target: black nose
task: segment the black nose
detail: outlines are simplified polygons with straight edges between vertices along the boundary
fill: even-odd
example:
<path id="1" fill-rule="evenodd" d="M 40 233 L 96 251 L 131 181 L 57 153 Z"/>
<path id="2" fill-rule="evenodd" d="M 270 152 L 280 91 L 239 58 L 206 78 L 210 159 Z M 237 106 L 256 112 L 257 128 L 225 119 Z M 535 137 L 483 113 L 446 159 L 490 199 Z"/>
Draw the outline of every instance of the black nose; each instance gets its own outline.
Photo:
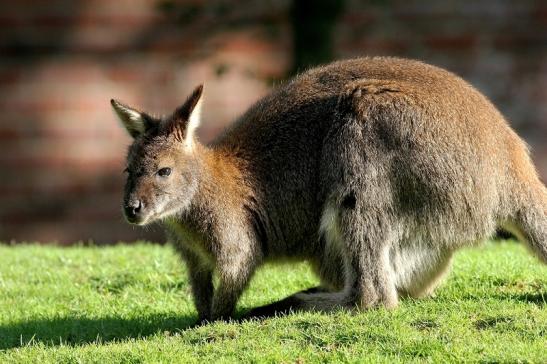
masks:
<path id="1" fill-rule="evenodd" d="M 128 219 L 133 220 L 136 218 L 141 211 L 143 206 L 141 201 L 139 200 L 132 200 L 127 203 L 125 207 L 125 212 Z"/>

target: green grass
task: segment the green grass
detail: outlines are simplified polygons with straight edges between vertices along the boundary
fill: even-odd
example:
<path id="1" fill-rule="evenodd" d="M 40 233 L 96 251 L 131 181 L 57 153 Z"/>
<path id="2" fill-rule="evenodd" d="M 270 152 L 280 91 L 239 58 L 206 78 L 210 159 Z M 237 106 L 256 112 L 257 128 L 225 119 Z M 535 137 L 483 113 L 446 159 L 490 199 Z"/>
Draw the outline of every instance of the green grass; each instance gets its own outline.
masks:
<path id="1" fill-rule="evenodd" d="M 261 321 L 221 322 L 191 329 L 197 316 L 191 302 L 184 268 L 170 247 L 143 244 L 108 247 L 76 247 L 68 248 L 28 245 L 0 247 L 0 362 L 98 362 L 140 363 L 145 362 L 212 362 L 216 363 L 247 362 L 464 362 L 547 362 L 547 269 L 516 243 L 503 243 L 462 251 L 456 257 L 452 273 L 435 298 L 403 301 L 398 309 L 391 311 L 381 309 L 355 314 L 340 312 L 332 314 L 304 313 Z M 266 266 L 258 272 L 239 304 L 240 312 L 254 306 L 270 302 L 317 283 L 306 264 Z"/>

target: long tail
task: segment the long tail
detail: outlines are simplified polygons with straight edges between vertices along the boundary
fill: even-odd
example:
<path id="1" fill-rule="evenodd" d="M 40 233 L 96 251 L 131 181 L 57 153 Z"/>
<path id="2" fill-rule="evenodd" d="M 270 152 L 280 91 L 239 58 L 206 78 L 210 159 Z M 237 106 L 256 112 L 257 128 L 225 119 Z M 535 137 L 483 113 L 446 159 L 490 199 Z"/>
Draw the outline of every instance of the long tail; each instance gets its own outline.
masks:
<path id="1" fill-rule="evenodd" d="M 547 264 L 547 189 L 538 179 L 538 183 L 529 195 L 529 198 L 525 199 L 516 210 L 506 227 L 522 241 L 526 243 L 529 247 L 543 262 Z"/>

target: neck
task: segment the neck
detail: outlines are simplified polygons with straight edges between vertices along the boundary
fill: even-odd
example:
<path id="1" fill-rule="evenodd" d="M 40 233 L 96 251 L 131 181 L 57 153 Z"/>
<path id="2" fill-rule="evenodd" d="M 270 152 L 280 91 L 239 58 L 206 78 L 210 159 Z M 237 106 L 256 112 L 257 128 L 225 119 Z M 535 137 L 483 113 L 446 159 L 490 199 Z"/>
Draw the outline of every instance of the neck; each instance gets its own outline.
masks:
<path id="1" fill-rule="evenodd" d="M 200 175 L 196 193 L 188 210 L 182 217 L 180 222 L 184 223 L 188 223 L 197 227 L 201 230 L 208 227 L 202 224 L 209 224 L 214 220 L 220 219 L 223 220 L 240 209 L 245 202 L 251 195 L 251 190 L 249 183 L 244 174 L 244 165 L 243 161 L 226 151 L 209 148 L 198 143 L 194 145 L 194 152 L 198 156 Z"/>

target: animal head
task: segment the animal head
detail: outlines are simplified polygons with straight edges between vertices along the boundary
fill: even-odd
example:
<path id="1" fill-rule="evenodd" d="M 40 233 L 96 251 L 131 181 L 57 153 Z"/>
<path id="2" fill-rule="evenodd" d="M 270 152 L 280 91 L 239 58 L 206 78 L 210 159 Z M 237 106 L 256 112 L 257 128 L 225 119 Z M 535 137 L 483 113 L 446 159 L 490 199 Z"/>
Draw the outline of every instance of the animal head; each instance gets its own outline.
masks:
<path id="1" fill-rule="evenodd" d="M 204 86 L 200 85 L 196 88 L 183 105 L 176 109 L 170 116 L 163 118 L 157 118 L 121 103 L 115 100 L 111 100 L 111 104 L 122 123 L 133 139 L 133 143 L 129 148 L 126 167 L 127 179 L 125 186 L 123 205 L 123 211 L 128 222 L 139 225 L 144 225 L 185 211 L 189 206 L 197 190 L 200 172 L 195 131 L 200 121 L 201 97 Z"/>

